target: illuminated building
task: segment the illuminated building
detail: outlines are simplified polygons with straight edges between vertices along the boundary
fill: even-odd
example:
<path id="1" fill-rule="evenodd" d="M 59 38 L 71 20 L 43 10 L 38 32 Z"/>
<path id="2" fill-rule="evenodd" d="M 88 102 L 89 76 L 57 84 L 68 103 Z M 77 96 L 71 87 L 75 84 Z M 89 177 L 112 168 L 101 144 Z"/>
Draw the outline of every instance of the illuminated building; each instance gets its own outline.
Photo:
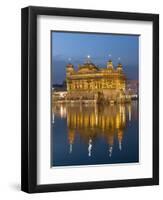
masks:
<path id="1" fill-rule="evenodd" d="M 114 67 L 112 60 L 109 60 L 105 68 L 101 68 L 97 66 L 91 62 L 90 57 L 88 57 L 87 61 L 82 65 L 78 65 L 78 69 L 76 71 L 75 69 L 73 65 L 74 64 L 69 63 L 66 67 L 66 72 L 67 94 L 67 100 L 78 100 L 82 101 L 87 100 L 95 100 L 98 102 L 114 103 L 114 102 L 118 103 L 131 101 L 130 100 L 130 96 L 126 94 L 126 76 L 123 71 L 123 68 L 121 63 L 119 63 L 117 67 Z"/>

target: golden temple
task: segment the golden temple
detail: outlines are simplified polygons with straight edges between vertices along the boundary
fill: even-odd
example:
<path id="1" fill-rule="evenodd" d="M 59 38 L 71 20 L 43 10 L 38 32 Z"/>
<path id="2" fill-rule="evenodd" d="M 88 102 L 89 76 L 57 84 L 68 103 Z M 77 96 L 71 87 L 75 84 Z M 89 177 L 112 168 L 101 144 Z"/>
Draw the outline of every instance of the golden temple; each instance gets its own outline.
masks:
<path id="1" fill-rule="evenodd" d="M 130 95 L 126 93 L 126 76 L 124 72 L 123 73 L 123 68 L 121 63 L 118 64 L 117 67 L 114 67 L 112 60 L 109 60 L 105 68 L 101 68 L 92 63 L 89 57 L 83 65 L 78 65 L 78 69 L 75 70 L 74 65 L 70 63 L 66 66 L 66 75 L 67 93 L 66 97 L 67 101 L 75 100 L 78 101 L 88 101 L 93 100 L 97 102 L 112 103 L 121 103 L 128 102 L 131 100 Z"/>

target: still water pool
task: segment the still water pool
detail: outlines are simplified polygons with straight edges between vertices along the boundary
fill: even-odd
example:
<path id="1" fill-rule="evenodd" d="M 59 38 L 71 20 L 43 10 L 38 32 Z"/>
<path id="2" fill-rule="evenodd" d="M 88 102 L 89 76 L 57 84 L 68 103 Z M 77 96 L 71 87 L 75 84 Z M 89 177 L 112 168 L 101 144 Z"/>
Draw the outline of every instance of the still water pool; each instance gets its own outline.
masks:
<path id="1" fill-rule="evenodd" d="M 128 163 L 139 162 L 139 138 L 138 115 L 138 101 L 132 101 L 132 103 L 128 104 L 109 105 L 91 104 L 57 104 L 52 106 L 52 155 L 52 166 L 70 166 L 107 164 L 124 163 Z"/>

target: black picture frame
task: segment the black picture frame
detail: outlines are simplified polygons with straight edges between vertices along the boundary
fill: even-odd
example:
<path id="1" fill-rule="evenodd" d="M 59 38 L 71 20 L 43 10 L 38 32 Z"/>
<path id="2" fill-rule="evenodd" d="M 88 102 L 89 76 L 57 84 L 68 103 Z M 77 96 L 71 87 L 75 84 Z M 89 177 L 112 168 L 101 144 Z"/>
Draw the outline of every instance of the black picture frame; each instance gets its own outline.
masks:
<path id="1" fill-rule="evenodd" d="M 159 185 L 159 14 L 132 13 L 124 12 L 103 11 L 95 10 L 69 9 L 63 8 L 38 7 L 30 6 L 30 7 L 22 8 L 21 15 L 21 78 L 22 76 L 21 85 L 21 155 L 21 190 L 28 193 L 47 192 L 58 191 L 77 190 L 90 189 L 109 188 L 122 187 L 155 185 Z M 153 24 L 153 178 L 145 178 L 125 180 L 102 181 L 74 183 L 55 184 L 37 185 L 37 16 L 40 15 L 63 16 L 96 18 L 109 19 L 138 20 L 139 21 L 151 21 Z"/>

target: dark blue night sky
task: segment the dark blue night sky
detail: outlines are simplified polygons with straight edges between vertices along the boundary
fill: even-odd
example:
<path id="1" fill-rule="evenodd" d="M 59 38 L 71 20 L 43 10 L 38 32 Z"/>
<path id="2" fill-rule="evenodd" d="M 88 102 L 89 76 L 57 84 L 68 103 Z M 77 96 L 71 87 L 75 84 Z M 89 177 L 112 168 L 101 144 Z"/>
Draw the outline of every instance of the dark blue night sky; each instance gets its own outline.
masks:
<path id="1" fill-rule="evenodd" d="M 92 62 L 97 65 L 101 67 L 106 67 L 106 62 L 111 58 L 115 67 L 119 62 L 118 58 L 120 57 L 120 62 L 122 63 L 124 71 L 127 75 L 128 79 L 138 80 L 138 66 L 139 60 L 138 62 L 139 56 L 138 58 L 139 52 L 139 36 L 135 35 L 103 34 L 91 33 L 63 32 L 52 32 L 52 84 L 61 84 L 65 79 L 66 73 L 65 68 L 66 70 L 66 65 L 69 61 L 69 58 L 71 58 L 71 63 L 75 65 L 75 68 L 77 68 L 77 65 L 85 62 L 87 55 L 90 55 Z"/>

